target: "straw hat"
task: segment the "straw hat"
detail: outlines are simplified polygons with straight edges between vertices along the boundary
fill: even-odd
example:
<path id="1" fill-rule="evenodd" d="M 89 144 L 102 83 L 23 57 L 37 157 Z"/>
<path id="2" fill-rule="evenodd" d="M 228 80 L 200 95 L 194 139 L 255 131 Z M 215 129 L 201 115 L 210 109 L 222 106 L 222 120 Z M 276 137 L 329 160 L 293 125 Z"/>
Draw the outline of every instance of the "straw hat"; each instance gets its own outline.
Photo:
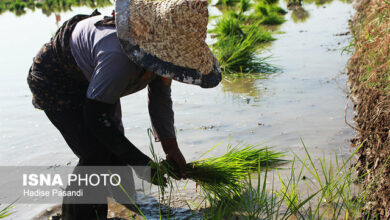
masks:
<path id="1" fill-rule="evenodd" d="M 122 48 L 130 58 L 137 64 L 163 77 L 170 78 L 185 83 L 199 85 L 204 88 L 209 88 L 217 86 L 221 80 L 221 72 L 218 62 L 210 50 L 205 41 L 207 33 L 208 16 L 207 1 L 185 0 L 116 0 L 116 14 L 115 19 L 118 37 L 120 41 Z"/>

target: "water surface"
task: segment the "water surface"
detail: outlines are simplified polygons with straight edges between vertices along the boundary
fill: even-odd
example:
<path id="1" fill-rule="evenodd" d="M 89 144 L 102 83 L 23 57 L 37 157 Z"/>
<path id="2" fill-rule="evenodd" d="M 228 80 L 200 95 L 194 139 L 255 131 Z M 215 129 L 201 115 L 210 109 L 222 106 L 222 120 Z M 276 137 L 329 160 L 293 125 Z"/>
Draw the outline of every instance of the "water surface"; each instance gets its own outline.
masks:
<path id="1" fill-rule="evenodd" d="M 284 70 L 262 79 L 225 80 L 215 89 L 204 89 L 176 82 L 172 83 L 172 96 L 174 107 L 178 142 L 187 161 L 195 160 L 216 144 L 223 141 L 222 145 L 211 152 L 210 155 L 219 155 L 225 152 L 228 142 L 236 143 L 263 144 L 284 151 L 292 150 L 299 154 L 303 154 L 302 139 L 314 157 L 324 154 L 331 155 L 335 151 L 344 156 L 349 155 L 349 139 L 354 136 L 354 132 L 344 124 L 344 113 L 346 101 L 346 78 L 344 70 L 349 54 L 341 54 L 342 48 L 349 44 L 349 36 L 336 36 L 348 31 L 348 20 L 353 12 L 350 4 L 337 1 L 333 1 L 323 5 L 307 2 L 303 5 L 307 13 L 300 18 L 290 12 L 286 16 L 287 22 L 280 27 L 275 41 L 264 51 L 264 56 L 272 54 L 271 62 Z M 0 73 L 2 77 L 0 84 L 0 165 L 58 165 L 75 164 L 77 159 L 67 146 L 57 130 L 50 123 L 42 111 L 34 109 L 31 104 L 31 95 L 26 82 L 27 73 L 33 57 L 42 45 L 49 40 L 61 22 L 78 13 L 91 13 L 91 9 L 82 6 L 71 11 L 47 16 L 37 10 L 18 17 L 8 12 L 0 15 L 1 36 L 0 49 Z M 127 137 L 144 152 L 150 155 L 146 130 L 150 125 L 147 107 L 147 95 L 145 90 L 122 99 L 123 113 L 123 120 Z M 49 205 L 18 205 L 11 219 L 28 219 Z M 100 9 L 103 14 L 111 14 L 112 7 Z M 352 113 L 349 108 L 347 120 L 351 120 Z M 159 153 L 163 155 L 162 150 L 158 147 Z M 212 13 L 218 13 L 215 8 Z"/>

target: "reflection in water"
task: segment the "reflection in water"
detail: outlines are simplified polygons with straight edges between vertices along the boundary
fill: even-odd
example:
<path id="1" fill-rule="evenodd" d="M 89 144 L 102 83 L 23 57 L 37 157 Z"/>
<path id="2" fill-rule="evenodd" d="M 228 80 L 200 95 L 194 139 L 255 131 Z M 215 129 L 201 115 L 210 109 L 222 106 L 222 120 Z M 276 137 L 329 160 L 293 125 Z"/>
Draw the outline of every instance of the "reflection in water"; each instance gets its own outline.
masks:
<path id="1" fill-rule="evenodd" d="M 310 4 L 314 4 L 318 6 L 321 6 L 325 4 L 331 3 L 333 0 L 303 0 L 304 3 Z"/>
<path id="2" fill-rule="evenodd" d="M 322 6 L 326 4 L 329 4 L 333 2 L 333 0 L 284 0 L 287 4 L 287 8 L 292 11 L 291 17 L 294 23 L 305 22 L 310 16 L 309 12 L 303 7 L 303 3 L 306 4 L 314 4 L 318 6 Z M 341 2 L 349 3 L 352 1 L 350 0 L 338 0 Z"/>
<path id="3" fill-rule="evenodd" d="M 288 5 L 288 7 L 293 5 L 296 6 L 302 6 L 302 3 L 309 4 L 314 4 L 318 6 L 321 6 L 325 4 L 331 3 L 334 0 L 285 0 L 285 1 Z M 350 1 L 348 0 L 343 0 L 346 1 Z"/>
<path id="4" fill-rule="evenodd" d="M 305 22 L 310 16 L 309 12 L 305 10 L 302 6 L 298 7 L 297 7 L 292 10 L 292 15 L 291 13 L 292 20 L 296 23 L 301 22 Z"/>
<path id="5" fill-rule="evenodd" d="M 249 105 L 251 98 L 256 101 L 260 99 L 262 92 L 258 86 L 259 84 L 259 79 L 255 78 L 248 78 L 242 77 L 244 78 L 224 78 L 221 83 L 223 84 L 222 90 L 223 92 L 232 94 L 233 98 L 237 98 L 245 100 Z"/>
<path id="6" fill-rule="evenodd" d="M 292 11 L 291 17 L 295 24 L 296 23 L 301 22 L 305 22 L 310 16 L 309 12 L 304 9 L 302 5 L 302 0 L 288 0 L 287 7 L 290 11 L 291 9 Z"/>
<path id="7" fill-rule="evenodd" d="M 20 16 L 26 13 L 27 8 L 32 11 L 39 9 L 41 10 L 43 14 L 49 16 L 53 13 L 69 11 L 74 7 L 86 6 L 92 8 L 100 8 L 112 5 L 112 2 L 109 0 L 0 0 L 0 14 L 1 14 L 7 11 L 13 12 L 15 15 Z"/>

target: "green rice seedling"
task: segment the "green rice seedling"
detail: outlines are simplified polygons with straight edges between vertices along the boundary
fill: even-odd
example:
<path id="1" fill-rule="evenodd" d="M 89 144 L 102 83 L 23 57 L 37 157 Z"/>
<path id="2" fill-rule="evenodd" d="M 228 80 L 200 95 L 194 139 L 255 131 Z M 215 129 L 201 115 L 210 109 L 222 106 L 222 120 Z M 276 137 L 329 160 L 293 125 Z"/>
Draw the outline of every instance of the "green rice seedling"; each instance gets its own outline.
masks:
<path id="1" fill-rule="evenodd" d="M 233 6 L 237 5 L 240 1 L 241 0 L 218 0 L 216 4 L 214 5 L 219 6 Z"/>
<path id="2" fill-rule="evenodd" d="M 272 151 L 265 148 L 256 149 L 256 146 L 249 146 L 247 147 L 236 147 L 232 148 L 225 154 L 219 157 L 214 157 L 193 162 L 188 164 L 189 165 L 186 169 L 186 174 L 200 186 L 206 193 L 218 198 L 226 198 L 226 194 L 230 197 L 237 195 L 242 187 L 242 183 L 240 180 L 245 180 L 249 172 L 257 169 L 258 164 L 273 166 L 286 162 L 285 160 L 280 159 L 284 154 Z"/>
<path id="3" fill-rule="evenodd" d="M 26 13 L 25 9 L 26 7 L 26 3 L 18 0 L 14 2 L 11 2 L 13 3 L 9 6 L 8 10 L 15 13 L 15 15 L 19 16 L 24 14 Z"/>
<path id="4" fill-rule="evenodd" d="M 256 4 L 255 7 L 255 13 L 257 13 L 259 15 L 264 16 L 268 16 L 270 11 L 269 5 L 266 4 L 262 2 L 260 2 Z"/>
<path id="5" fill-rule="evenodd" d="M 11 209 L 15 207 L 14 204 L 15 203 L 12 203 L 8 205 L 0 210 L 0 219 L 3 218 L 5 218 L 11 215 L 14 212 L 11 212 Z"/>
<path id="6" fill-rule="evenodd" d="M 6 11 L 6 7 L 4 3 L 2 2 L 0 2 L 0 14 L 4 13 Z"/>
<path id="7" fill-rule="evenodd" d="M 211 205 L 203 212 L 206 219 L 235 219 L 244 217 L 246 219 L 270 219 L 269 217 L 275 215 L 274 211 L 276 210 L 276 202 L 275 197 L 266 190 L 267 176 L 268 169 L 266 167 L 263 184 L 261 186 L 261 178 L 258 174 L 258 185 L 254 186 L 252 183 L 252 178 L 251 171 L 248 172 L 246 178 L 241 187 L 236 195 L 225 195 L 222 197 L 205 196 L 207 201 Z M 260 173 L 261 164 L 259 163 L 256 171 Z"/>
<path id="8" fill-rule="evenodd" d="M 217 38 L 222 38 L 227 36 L 231 36 L 244 37 L 245 35 L 241 27 L 239 19 L 233 17 L 234 15 L 230 16 L 225 16 L 218 20 L 214 29 L 210 30 L 210 32 L 215 34 Z"/>
<path id="9" fill-rule="evenodd" d="M 246 12 L 252 7 L 252 2 L 251 4 L 250 0 L 240 0 L 239 10 L 240 12 L 238 13 L 242 14 Z"/>
<path id="10" fill-rule="evenodd" d="M 299 195 L 300 197 L 297 187 L 296 183 L 297 183 L 295 175 L 294 164 L 295 166 L 295 160 L 293 160 L 291 167 L 291 174 L 289 180 L 287 184 L 281 177 L 279 173 L 280 172 L 277 172 L 278 176 L 281 186 L 280 192 L 276 192 L 276 195 L 285 202 L 287 207 L 291 207 L 294 208 L 298 207 Z M 298 179 L 301 177 L 303 169 L 301 169 L 300 173 L 299 171 Z"/>
<path id="11" fill-rule="evenodd" d="M 356 151 L 346 160 L 339 161 L 338 157 L 335 153 L 334 162 L 326 162 L 325 157 L 319 159 L 319 169 L 315 164 L 305 145 L 303 144 L 306 154 L 304 159 L 295 154 L 290 171 L 290 176 L 287 181 L 278 174 L 281 187 L 278 191 L 274 189 L 274 180 L 269 184 L 268 169 L 274 166 L 287 161 L 280 159 L 284 154 L 253 146 L 242 147 L 229 145 L 226 153 L 221 156 L 202 159 L 187 164 L 186 169 L 187 177 L 197 182 L 205 199 L 205 207 L 202 211 L 205 219 L 288 219 L 292 217 L 296 219 L 357 219 L 360 214 L 369 190 L 360 191 L 359 198 L 356 198 L 356 189 L 353 185 L 357 177 L 355 167 L 349 167 L 350 161 L 357 151 Z M 175 167 L 162 162 L 154 155 L 156 164 L 162 166 L 162 175 L 169 172 L 175 173 Z M 257 185 L 252 182 L 252 174 L 257 172 Z M 299 170 L 294 169 L 296 165 L 300 166 Z M 155 154 L 151 143 L 152 154 Z M 303 190 L 309 193 L 304 196 Z M 174 184 L 170 184 L 171 192 Z M 306 187 L 302 189 L 302 182 Z M 163 187 L 160 193 L 164 192 Z M 168 204 L 171 198 L 168 197 Z"/>
<path id="12" fill-rule="evenodd" d="M 286 161 L 281 158 L 284 154 L 270 150 L 266 148 L 260 148 L 257 146 L 233 147 L 229 144 L 228 150 L 224 155 L 217 157 L 213 157 L 205 159 L 201 159 L 187 164 L 185 168 L 186 177 L 191 180 L 197 183 L 206 196 L 208 196 L 218 200 L 218 203 L 223 202 L 227 204 L 230 200 L 223 200 L 223 198 L 230 198 L 236 195 L 242 187 L 242 181 L 247 177 L 249 170 L 256 170 L 259 164 L 273 166 L 286 162 Z M 162 162 L 155 154 L 153 145 L 150 141 L 151 150 L 154 160 L 152 167 L 157 169 L 157 178 L 163 179 L 164 172 L 175 178 L 176 173 L 176 169 L 174 165 L 166 162 Z M 164 191 L 163 185 L 160 191 L 163 193 Z M 149 135 L 151 135 L 151 131 L 149 130 Z M 170 180 L 169 176 L 167 179 Z"/>
<path id="13" fill-rule="evenodd" d="M 242 183 L 239 180 L 244 180 L 249 172 L 257 169 L 258 164 L 273 166 L 286 162 L 286 161 L 280 158 L 285 154 L 272 151 L 266 148 L 258 148 L 258 146 L 249 146 L 245 147 L 229 147 L 228 152 L 221 156 L 198 160 L 187 164 L 185 168 L 185 171 L 187 178 L 192 180 L 198 184 L 201 188 L 204 191 L 211 195 L 222 198 L 226 195 L 235 195 L 241 187 Z"/>
<path id="14" fill-rule="evenodd" d="M 273 12 L 277 13 L 279 15 L 284 15 L 288 13 L 286 10 L 276 5 L 270 5 L 269 8 L 270 6 L 270 11 Z"/>
<path id="15" fill-rule="evenodd" d="M 275 13 L 279 15 L 283 15 L 287 14 L 287 11 L 280 7 L 276 5 L 270 5 L 266 3 L 262 2 L 257 2 L 255 6 L 255 13 L 257 13 L 259 15 L 267 16 L 271 14 L 271 13 Z"/>
<path id="16" fill-rule="evenodd" d="M 268 16 L 264 17 L 264 18 L 261 23 L 261 24 L 266 25 L 279 25 L 285 22 L 286 20 L 283 18 L 284 17 L 276 13 L 270 13 Z"/>
<path id="17" fill-rule="evenodd" d="M 276 5 L 270 5 L 266 3 L 262 2 L 259 2 L 255 5 L 254 9 L 254 13 L 250 16 L 250 21 L 260 21 L 261 24 L 266 25 L 279 25 L 285 22 L 284 16 L 287 12 L 282 8 Z"/>
<path id="18" fill-rule="evenodd" d="M 257 187 L 252 182 L 251 175 L 248 175 L 245 186 L 245 191 L 242 192 L 238 204 L 238 209 L 240 213 L 245 213 L 245 216 L 249 219 L 272 219 L 280 211 L 281 203 L 273 194 L 269 192 L 267 188 L 268 174 L 268 169 L 265 165 L 264 176 L 263 182 L 261 178 L 260 172 L 263 170 L 261 164 L 259 164 L 257 170 Z"/>
<path id="19" fill-rule="evenodd" d="M 294 158 L 298 161 L 301 168 L 297 177 L 295 177 L 293 165 L 291 169 L 291 176 L 287 185 L 280 177 L 282 186 L 280 191 L 276 192 L 279 198 L 282 198 L 287 206 L 292 208 L 291 214 L 295 216 L 299 219 L 322 219 L 326 217 L 328 219 L 338 219 L 347 215 L 353 219 L 360 216 L 355 214 L 361 212 L 367 190 L 359 193 L 361 199 L 355 200 L 351 198 L 357 195 L 352 183 L 357 179 L 355 167 L 349 167 L 349 163 L 356 151 L 345 161 L 340 162 L 337 155 L 335 153 L 335 162 L 326 162 L 325 157 L 319 159 L 320 168 L 317 168 L 305 145 L 303 144 L 306 154 L 304 160 L 293 152 Z M 304 208 L 302 205 L 301 193 L 297 187 L 302 180 L 309 190 L 316 193 L 307 195 L 308 196 L 310 203 L 309 207 Z M 309 173 L 310 176 L 303 178 L 302 171 Z M 313 179 L 315 181 L 307 181 Z"/>
<path id="20" fill-rule="evenodd" d="M 213 45 L 213 49 L 215 54 L 217 58 L 220 63 L 222 70 L 226 73 L 247 73 L 274 72 L 274 68 L 266 62 L 265 62 L 267 58 L 260 58 L 256 55 L 260 44 L 273 40 L 271 34 L 260 27 L 255 26 L 257 25 L 253 25 L 248 28 L 245 37 L 233 36 L 227 36 L 218 38 L 218 42 Z"/>
<path id="21" fill-rule="evenodd" d="M 274 4 L 278 3 L 278 0 L 264 0 L 264 2 L 271 5 Z"/>
<path id="22" fill-rule="evenodd" d="M 35 9 L 35 1 L 33 0 L 28 0 L 26 3 L 28 9 L 32 10 L 33 12 Z"/>
<path id="23" fill-rule="evenodd" d="M 221 198 L 217 198 L 210 196 L 206 196 L 206 200 L 211 204 L 209 208 L 205 210 L 208 219 L 287 219 L 292 218 L 297 219 L 355 219 L 359 217 L 362 212 L 364 201 L 368 191 L 360 191 L 359 198 L 355 199 L 356 191 L 354 194 L 352 185 L 356 178 L 354 166 L 350 168 L 348 164 L 350 160 L 356 152 L 351 155 L 346 161 L 338 161 L 336 154 L 334 158 L 337 161 L 328 165 L 326 169 L 322 168 L 319 169 L 311 167 L 314 162 L 307 150 L 304 160 L 296 155 L 291 167 L 289 180 L 285 181 L 278 175 L 282 186 L 280 190 L 274 191 L 273 183 L 267 183 L 267 169 L 262 182 L 260 178 L 262 176 L 258 174 L 257 186 L 253 186 L 250 174 L 247 179 L 241 186 L 236 195 L 227 195 Z M 307 182 L 308 177 L 304 176 L 304 172 L 315 173 L 321 173 L 327 180 L 320 178 L 321 183 L 315 182 Z M 324 201 L 324 192 L 333 187 L 333 202 Z M 308 195 L 304 199 L 302 190 L 308 191 Z M 306 188 L 299 187 L 299 183 L 305 183 Z M 295 169 L 296 164 L 301 166 L 297 173 Z M 258 172 L 260 173 L 261 169 L 259 164 Z M 272 191 L 269 191 L 268 187 L 272 187 Z M 223 207 L 216 204 L 223 204 Z"/>
<path id="24" fill-rule="evenodd" d="M 285 183 L 285 188 L 276 194 L 274 188 L 274 179 L 272 183 L 268 183 L 268 174 L 269 166 L 262 167 L 259 162 L 257 170 L 257 185 L 253 184 L 251 172 L 249 172 L 237 194 L 233 196 L 229 195 L 225 195 L 224 197 L 218 197 L 206 196 L 207 203 L 212 204 L 209 208 L 205 210 L 206 219 L 270 219 L 288 219 L 293 215 L 298 217 L 298 219 L 305 219 L 303 214 L 299 211 L 312 200 L 320 191 L 315 192 L 304 200 L 298 199 L 294 199 L 298 197 L 287 192 L 293 191 L 298 192 L 298 188 L 292 184 L 291 180 Z M 288 205 L 284 205 L 286 200 L 290 201 Z M 291 172 L 293 177 L 296 172 Z M 263 171 L 264 175 L 259 175 Z M 268 187 L 272 187 L 271 191 Z"/>

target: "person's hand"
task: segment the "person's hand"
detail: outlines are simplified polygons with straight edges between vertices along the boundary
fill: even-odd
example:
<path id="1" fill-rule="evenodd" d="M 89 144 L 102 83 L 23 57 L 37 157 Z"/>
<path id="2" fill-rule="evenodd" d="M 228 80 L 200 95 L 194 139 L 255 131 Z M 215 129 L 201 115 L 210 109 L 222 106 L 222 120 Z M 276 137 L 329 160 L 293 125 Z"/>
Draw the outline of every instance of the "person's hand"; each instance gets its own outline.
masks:
<path id="1" fill-rule="evenodd" d="M 177 144 L 177 143 L 176 139 L 172 138 L 173 139 L 169 139 L 161 140 L 161 141 L 164 151 L 166 154 L 166 161 L 175 166 L 177 166 L 179 175 L 178 178 L 184 178 L 185 180 L 186 176 L 185 171 L 186 161 Z"/>
<path id="2" fill-rule="evenodd" d="M 162 186 L 166 187 L 167 185 L 167 180 L 165 176 L 164 175 L 160 169 L 160 171 L 156 170 L 159 168 L 153 168 L 152 166 L 151 171 L 151 183 L 158 186 Z"/>
<path id="3" fill-rule="evenodd" d="M 150 183 L 158 186 L 162 186 L 166 187 L 167 185 L 167 180 L 165 176 L 163 175 L 165 174 L 163 169 L 151 159 L 150 159 L 148 163 L 143 166 L 139 166 L 132 167 L 135 172 L 137 176 L 137 177 Z M 150 173 L 149 174 L 148 169 L 150 169 Z"/>

